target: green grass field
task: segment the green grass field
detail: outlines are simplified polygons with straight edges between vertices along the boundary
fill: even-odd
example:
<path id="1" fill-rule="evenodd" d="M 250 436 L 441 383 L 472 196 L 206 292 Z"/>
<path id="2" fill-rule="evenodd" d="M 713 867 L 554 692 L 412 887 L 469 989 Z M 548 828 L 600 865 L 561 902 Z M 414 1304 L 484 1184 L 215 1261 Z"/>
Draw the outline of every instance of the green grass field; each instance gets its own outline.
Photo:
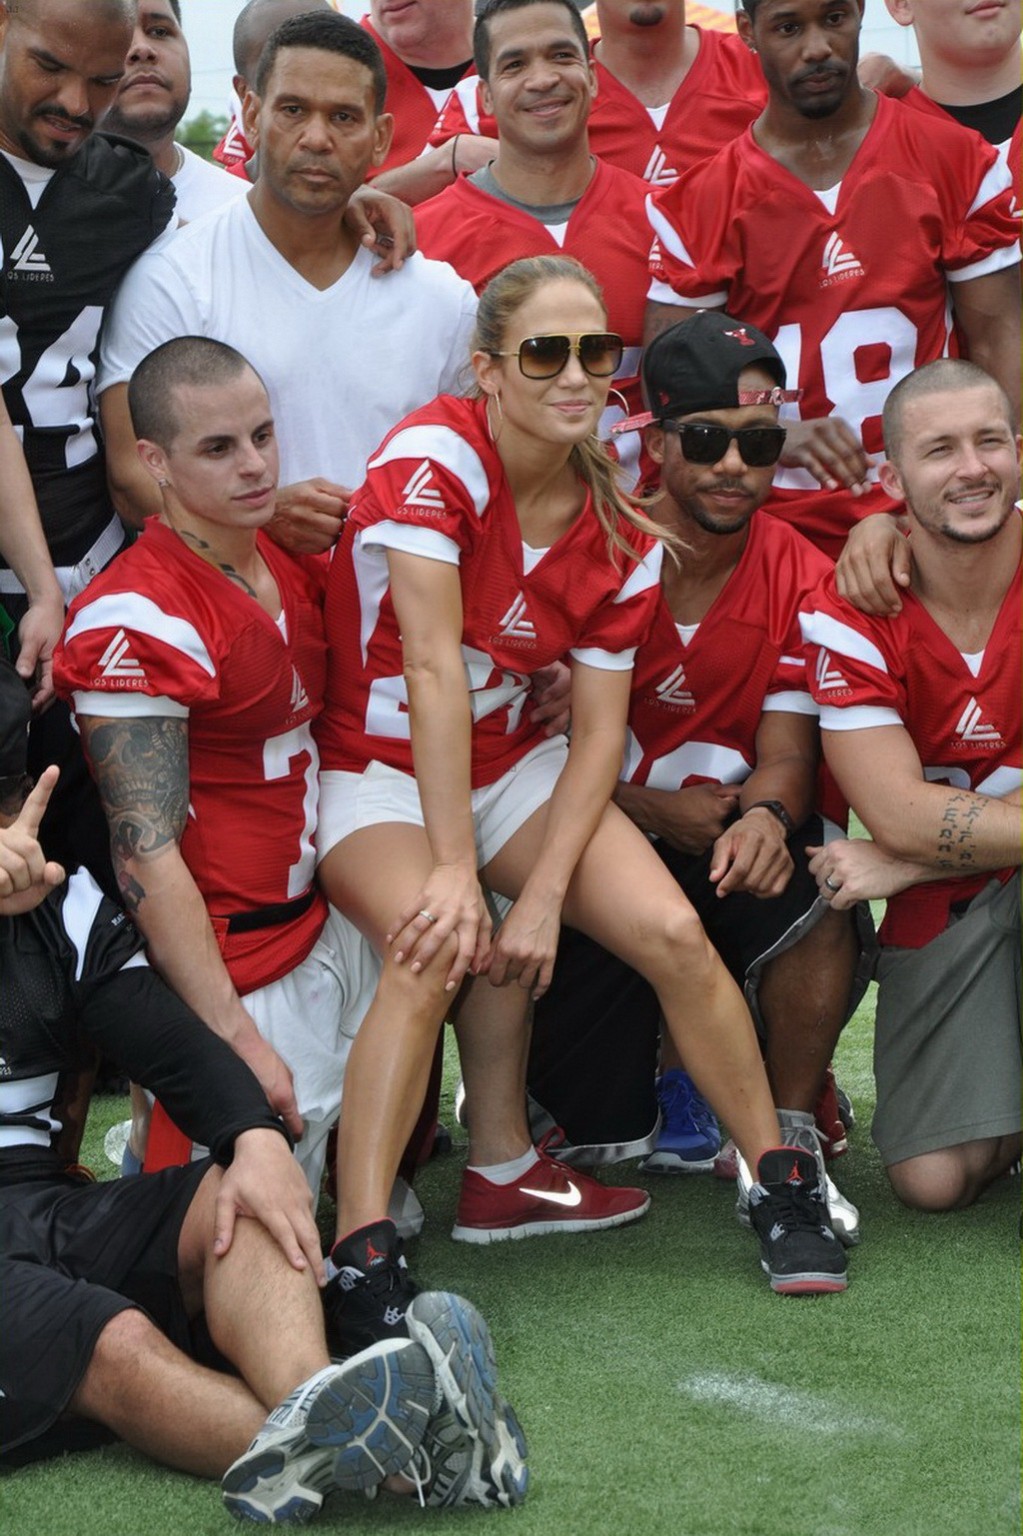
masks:
<path id="1" fill-rule="evenodd" d="M 755 1241 L 733 1220 L 733 1189 L 712 1177 L 649 1181 L 655 1201 L 646 1220 L 616 1232 L 473 1247 L 449 1240 L 464 1147 L 428 1166 L 420 1180 L 428 1227 L 411 1260 L 421 1282 L 461 1290 L 482 1306 L 496 1339 L 504 1389 L 519 1411 L 530 1442 L 532 1486 L 524 1507 L 511 1513 L 421 1511 L 413 1504 L 340 1495 L 327 1504 L 318 1528 L 358 1536 L 441 1523 L 464 1532 L 507 1529 L 526 1536 L 1013 1536 L 1020 1532 L 1019 1180 L 1005 1181 L 973 1210 L 948 1217 L 921 1217 L 896 1206 L 871 1145 L 870 1009 L 864 1008 L 842 1038 L 837 1069 L 857 1108 L 851 1153 L 834 1168 L 840 1185 L 862 1208 L 864 1238 L 850 1262 L 851 1285 L 844 1295 L 813 1299 L 774 1297 L 759 1269 Z M 214 1487 L 157 1469 L 122 1446 L 11 1474 L 0 1481 L 0 1528 L 5 1536 L 212 1536 L 233 1529 Z M 100 1168 L 103 1130 L 125 1112 L 122 1100 L 101 1100 L 95 1105 L 86 1160 Z"/>

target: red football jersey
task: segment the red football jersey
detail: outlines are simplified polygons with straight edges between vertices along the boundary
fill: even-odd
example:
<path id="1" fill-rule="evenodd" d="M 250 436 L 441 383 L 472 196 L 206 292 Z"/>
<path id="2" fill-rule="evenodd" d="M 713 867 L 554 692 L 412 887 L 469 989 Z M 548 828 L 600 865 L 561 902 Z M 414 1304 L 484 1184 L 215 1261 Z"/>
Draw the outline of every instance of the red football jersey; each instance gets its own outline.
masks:
<path id="1" fill-rule="evenodd" d="M 902 724 L 914 742 L 927 780 L 998 797 L 1018 789 L 1023 781 L 1021 697 L 1021 584 L 1017 568 L 976 673 L 913 593 L 903 592 L 901 614 L 884 620 L 862 614 L 839 598 L 832 574 L 811 597 L 801 619 L 808 661 L 808 677 L 820 708 L 822 730 L 855 730 Z M 880 934 L 883 943 L 921 948 L 946 927 L 951 905 L 974 897 L 992 876 L 987 873 L 916 886 L 890 900 Z"/>
<path id="2" fill-rule="evenodd" d="M 233 983 L 242 995 L 285 975 L 305 958 L 323 926 L 327 907 L 319 894 L 305 913 L 284 924 L 241 934 L 226 934 L 226 917 L 284 903 L 304 895 L 313 884 L 319 760 L 311 725 L 322 709 L 325 675 L 321 581 L 312 565 L 298 564 L 261 533 L 258 546 L 277 583 L 283 609 L 283 630 L 252 598 L 186 547 L 177 535 L 154 518 L 139 541 L 94 580 L 72 606 L 54 667 L 59 689 L 86 715 L 153 713 L 188 719 L 190 809 L 180 849 L 210 912 Z M 139 708 L 141 694 L 154 702 Z"/>
<path id="3" fill-rule="evenodd" d="M 1010 177 L 995 151 L 972 132 L 881 96 L 873 122 L 839 187 L 823 194 L 812 190 L 758 146 L 750 130 L 647 204 L 657 238 L 651 257 L 651 299 L 721 307 L 768 333 L 785 359 L 790 384 L 803 388 L 802 405 L 782 407 L 782 416 L 812 418 L 838 414 L 860 435 L 868 454 L 882 455 L 881 413 L 888 392 L 902 376 L 950 351 L 949 283 L 1011 265 L 1019 260 L 1018 220 L 1013 216 Z M 780 469 L 768 509 L 787 518 L 829 554 L 837 555 L 853 520 L 893 505 L 879 488 L 860 498 L 822 491 L 807 470 Z"/>
<path id="4" fill-rule="evenodd" d="M 756 765 L 756 737 L 765 708 L 812 715 L 818 714 L 808 686 L 799 625 L 800 606 L 831 569 L 827 558 L 791 528 L 759 511 L 751 520 L 747 544 L 734 571 L 688 643 L 684 643 L 666 602 L 662 601 L 651 635 L 638 651 L 634 668 L 624 780 L 668 791 L 704 781 L 741 784 Z"/>
<path id="5" fill-rule="evenodd" d="M 395 166 L 403 165 L 419 156 L 428 145 L 442 108 L 430 92 L 374 28 L 367 15 L 360 23 L 373 37 L 382 52 L 388 82 L 384 109 L 394 117 L 393 138 L 386 158 L 382 165 L 370 169 L 366 176 L 368 180 Z M 475 82 L 474 72 L 469 78 Z"/>
<path id="6" fill-rule="evenodd" d="M 480 293 L 494 274 L 519 257 L 566 254 L 577 259 L 596 277 L 604 292 L 609 328 L 621 335 L 625 344 L 624 358 L 614 381 L 629 405 L 627 414 L 618 404 L 609 407 L 602 422 L 603 433 L 626 415 L 641 411 L 639 373 L 648 272 L 649 232 L 645 209 L 646 187 L 631 173 L 598 162 L 589 184 L 568 221 L 561 241 L 537 218 L 477 188 L 463 175 L 437 196 L 418 205 L 414 210 L 420 251 L 429 258 L 447 262 Z M 615 447 L 625 470 L 635 472 L 642 444 L 638 432 L 618 437 Z"/>
<path id="7" fill-rule="evenodd" d="M 326 614 L 330 661 L 326 710 L 317 731 L 324 768 L 362 771 L 374 758 L 411 774 L 413 762 L 401 639 L 390 593 L 386 551 L 389 546 L 459 566 L 463 601 L 463 654 L 473 716 L 472 783 L 475 788 L 495 781 L 543 738 L 543 728 L 529 720 L 528 700 L 532 673 L 568 655 L 589 665 L 610 670 L 630 669 L 635 648 L 646 636 L 659 603 L 661 544 L 625 523 L 622 530 L 638 558 L 610 557 L 605 534 L 589 502 L 567 532 L 535 563 L 527 562 L 513 498 L 488 430 L 484 401 L 443 396 L 400 422 L 371 460 L 366 481 L 353 500 L 328 582 Z"/>
<path id="8" fill-rule="evenodd" d="M 694 28 L 699 34 L 699 53 L 658 126 L 650 110 L 599 61 L 594 60 L 599 90 L 589 120 L 590 149 L 603 160 L 631 172 L 657 188 L 670 185 L 677 177 L 739 135 L 760 112 L 766 99 L 766 87 L 758 62 L 737 36 Z M 478 81 L 465 79 L 455 88 L 429 142 L 440 145 L 458 133 L 497 136 L 496 122 L 483 111 Z"/>

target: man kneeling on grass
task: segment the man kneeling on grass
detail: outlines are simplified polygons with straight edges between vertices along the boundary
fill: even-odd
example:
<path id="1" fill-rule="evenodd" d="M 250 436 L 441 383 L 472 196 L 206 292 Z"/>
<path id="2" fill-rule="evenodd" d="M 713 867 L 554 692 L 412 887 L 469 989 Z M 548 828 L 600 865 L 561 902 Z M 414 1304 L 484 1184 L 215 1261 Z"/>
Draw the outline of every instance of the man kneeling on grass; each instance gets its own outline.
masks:
<path id="1" fill-rule="evenodd" d="M 882 417 L 887 460 L 880 470 L 884 490 L 907 503 L 910 584 L 887 617 L 864 615 L 840 598 L 833 575 L 817 589 L 801 618 L 814 694 L 820 706 L 824 753 L 837 781 L 874 840 L 839 841 L 817 851 L 811 866 L 824 897 L 839 909 L 863 898 L 888 898 L 879 962 L 875 1049 L 877 1107 L 872 1130 L 894 1191 L 907 1205 L 932 1211 L 967 1206 L 1020 1156 L 1020 863 L 1021 716 L 1020 571 L 1023 531 L 1018 510 L 1021 440 L 1004 392 L 982 369 L 961 360 L 940 360 L 903 379 L 888 397 Z"/>
<path id="2" fill-rule="evenodd" d="M 329 1360 L 319 1290 L 325 1276 L 309 1190 L 284 1129 L 248 1067 L 147 967 L 139 934 L 82 870 L 70 878 L 44 857 L 37 830 L 58 773 L 51 767 L 24 799 L 28 694 L 12 669 L 0 662 L 0 1296 L 0 1469 L 119 1437 L 162 1463 L 222 1481 L 225 1504 L 235 1516 L 266 1523 L 309 1520 L 333 1490 L 387 1486 L 433 1503 L 518 1503 L 525 1489 L 524 1446 L 511 1410 L 495 1395 L 493 1352 L 485 1322 L 469 1304 L 447 1293 L 421 1293 L 407 1311 L 409 1338 L 377 1344 L 339 1365 Z M 182 1128 L 211 1149 L 211 1157 L 184 1167 L 97 1184 L 76 1163 L 96 1047 L 160 1097 Z"/>

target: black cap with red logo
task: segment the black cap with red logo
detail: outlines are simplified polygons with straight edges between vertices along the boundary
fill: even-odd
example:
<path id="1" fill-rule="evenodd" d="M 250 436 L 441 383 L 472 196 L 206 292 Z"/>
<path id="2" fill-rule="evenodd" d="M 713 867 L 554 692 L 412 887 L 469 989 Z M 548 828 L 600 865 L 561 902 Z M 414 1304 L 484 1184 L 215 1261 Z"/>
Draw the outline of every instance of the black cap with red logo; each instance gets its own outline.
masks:
<path id="1" fill-rule="evenodd" d="M 658 335 L 646 349 L 642 365 L 642 378 L 647 402 L 654 422 L 701 412 L 798 399 L 801 392 L 785 390 L 786 370 L 781 356 L 770 340 L 755 327 L 718 311 L 702 310 Z M 777 388 L 770 390 L 739 390 L 739 378 L 743 370 L 752 366 L 762 367 L 775 379 Z"/>

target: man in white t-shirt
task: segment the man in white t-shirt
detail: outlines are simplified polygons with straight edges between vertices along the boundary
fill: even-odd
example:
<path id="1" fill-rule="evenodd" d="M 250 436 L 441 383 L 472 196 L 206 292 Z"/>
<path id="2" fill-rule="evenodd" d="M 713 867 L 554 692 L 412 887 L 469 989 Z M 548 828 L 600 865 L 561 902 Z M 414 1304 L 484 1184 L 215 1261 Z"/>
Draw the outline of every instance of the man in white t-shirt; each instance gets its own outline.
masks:
<path id="1" fill-rule="evenodd" d="M 339 528 L 349 489 L 360 483 L 368 456 L 399 418 L 443 391 L 458 391 L 475 313 L 474 291 L 445 265 L 414 256 L 380 282 L 373 280 L 373 258 L 340 218 L 370 165 L 381 163 L 390 142 L 391 119 L 381 110 L 387 83 L 378 47 L 366 30 L 325 9 L 294 18 L 273 34 L 262 59 L 256 90 L 246 101 L 246 131 L 260 151 L 258 179 L 247 195 L 177 234 L 165 247 L 136 264 L 121 287 L 104 335 L 98 383 L 113 493 L 121 514 L 137 522 L 156 510 L 153 484 L 142 481 L 126 399 L 126 383 L 137 363 L 163 341 L 191 333 L 227 341 L 251 360 L 268 384 L 281 446 L 282 474 L 273 531 L 304 550 L 327 547 Z"/>
<path id="2" fill-rule="evenodd" d="M 243 193 L 244 184 L 174 140 L 175 130 L 187 110 L 191 88 L 190 52 L 181 27 L 181 0 L 139 0 L 132 42 L 125 63 L 125 72 L 103 124 L 105 130 L 136 141 L 148 149 L 156 166 L 174 183 L 178 218 L 187 223 Z"/>

